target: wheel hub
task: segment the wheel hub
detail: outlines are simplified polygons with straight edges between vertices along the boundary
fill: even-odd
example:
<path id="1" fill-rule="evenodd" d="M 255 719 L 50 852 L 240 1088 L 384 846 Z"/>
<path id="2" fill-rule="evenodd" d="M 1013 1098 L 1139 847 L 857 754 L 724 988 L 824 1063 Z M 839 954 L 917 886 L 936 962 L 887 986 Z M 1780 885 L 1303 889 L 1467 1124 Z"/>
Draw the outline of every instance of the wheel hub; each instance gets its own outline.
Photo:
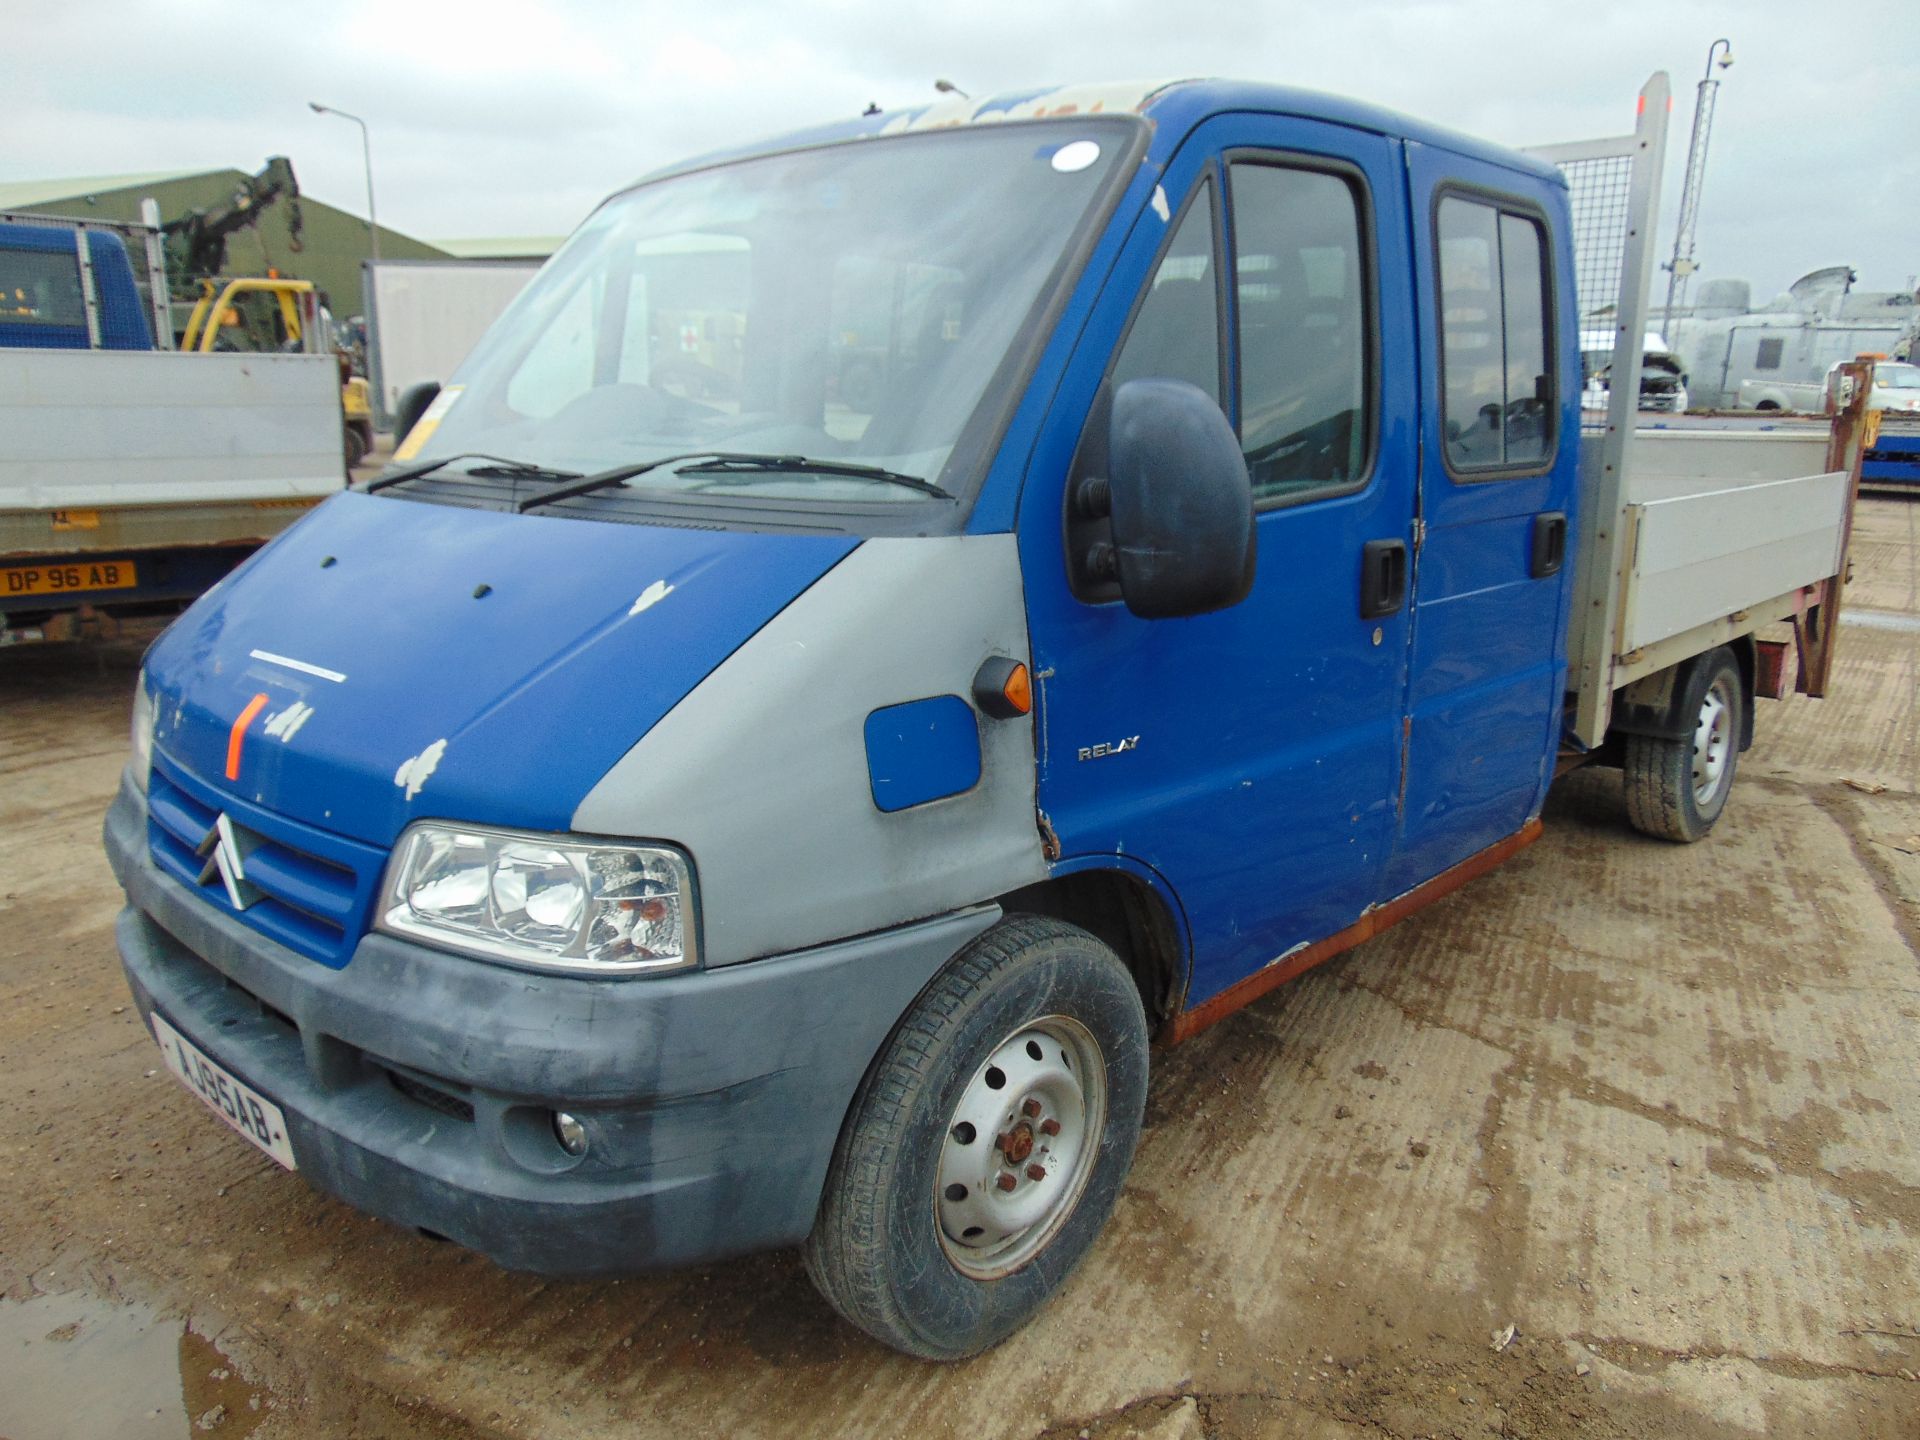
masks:
<path id="1" fill-rule="evenodd" d="M 1033 1149 L 1035 1141 L 1034 1134 L 1030 1126 L 1023 1122 L 1015 1127 L 1013 1131 L 1000 1135 L 997 1146 L 1009 1164 L 1017 1165 L 1025 1161 Z"/>
<path id="2" fill-rule="evenodd" d="M 1732 745 L 1732 706 L 1725 679 L 1716 681 L 1703 699 L 1694 732 L 1691 762 L 1691 779 L 1695 805 L 1705 807 L 1713 801 L 1727 771 Z"/>
<path id="3" fill-rule="evenodd" d="M 948 1123 L 935 1183 L 936 1214 L 942 1246 L 955 1267 L 973 1278 L 990 1279 L 1010 1273 L 1031 1259 L 1063 1224 L 1091 1173 L 1105 1119 L 1105 1069 L 1098 1044 L 1083 1024 L 1062 1015 L 1033 1021 L 996 1046 L 962 1092 Z"/>

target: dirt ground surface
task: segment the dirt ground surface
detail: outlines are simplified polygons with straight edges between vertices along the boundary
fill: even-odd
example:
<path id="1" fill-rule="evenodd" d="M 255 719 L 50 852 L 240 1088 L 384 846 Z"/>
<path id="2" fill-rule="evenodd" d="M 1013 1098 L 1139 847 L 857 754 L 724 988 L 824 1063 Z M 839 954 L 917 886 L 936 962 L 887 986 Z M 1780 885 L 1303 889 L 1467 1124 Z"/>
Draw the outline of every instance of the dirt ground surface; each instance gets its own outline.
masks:
<path id="1" fill-rule="evenodd" d="M 1453 897 L 1155 1061 L 1146 1135 L 1113 1224 L 1058 1300 L 1028 1331 L 975 1362 L 931 1367 L 882 1350 L 834 1319 L 790 1253 L 611 1284 L 545 1284 L 373 1221 L 315 1193 L 234 1137 L 171 1078 L 128 1002 L 111 939 L 120 898 L 100 849 L 99 826 L 122 765 L 138 641 L 0 653 L 0 1067 L 12 1099 L 0 1116 L 0 1434 L 15 1440 L 71 1436 L 527 1436 L 1306 1437 L 1916 1437 L 1920 1424 L 1920 500 L 1864 501 L 1835 696 L 1764 704 L 1729 812 L 1707 843 L 1676 848 L 1628 829 L 1614 772 L 1577 773 L 1555 789 L 1541 843 Z"/>

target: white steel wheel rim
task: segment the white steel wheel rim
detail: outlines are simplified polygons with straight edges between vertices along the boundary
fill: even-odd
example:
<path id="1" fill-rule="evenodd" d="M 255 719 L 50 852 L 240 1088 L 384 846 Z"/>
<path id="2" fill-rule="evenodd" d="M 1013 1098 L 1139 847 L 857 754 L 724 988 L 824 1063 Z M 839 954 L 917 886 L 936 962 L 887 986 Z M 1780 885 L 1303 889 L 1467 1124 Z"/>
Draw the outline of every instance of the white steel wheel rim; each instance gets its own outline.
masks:
<path id="1" fill-rule="evenodd" d="M 934 1188 L 937 1229 L 946 1258 L 963 1274 L 978 1280 L 998 1279 L 1024 1266 L 1048 1244 L 1071 1213 L 1092 1172 L 1103 1133 L 1107 1095 L 1104 1057 L 1091 1031 L 1071 1017 L 1052 1015 L 1031 1021 L 1000 1043 L 976 1070 L 947 1121 Z"/>
<path id="2" fill-rule="evenodd" d="M 1732 740 L 1732 713 L 1731 692 L 1724 676 L 1715 681 L 1703 699 L 1693 737 L 1691 772 L 1693 794 L 1696 806 L 1705 807 L 1712 802 L 1723 784 L 1730 763 Z"/>

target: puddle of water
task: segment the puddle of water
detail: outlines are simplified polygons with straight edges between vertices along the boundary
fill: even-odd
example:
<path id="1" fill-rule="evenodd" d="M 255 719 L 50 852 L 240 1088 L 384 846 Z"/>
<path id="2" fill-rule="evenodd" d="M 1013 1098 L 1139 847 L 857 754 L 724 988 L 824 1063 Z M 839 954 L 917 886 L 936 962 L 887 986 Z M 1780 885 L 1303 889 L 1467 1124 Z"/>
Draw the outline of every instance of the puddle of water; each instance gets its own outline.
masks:
<path id="1" fill-rule="evenodd" d="M 0 1300 L 0 1435 L 10 1440 L 170 1440 L 241 1440 L 265 1418 L 267 1400 L 210 1341 L 147 1307 L 127 1302 L 106 1302 L 88 1295 L 55 1293 L 20 1302 Z"/>

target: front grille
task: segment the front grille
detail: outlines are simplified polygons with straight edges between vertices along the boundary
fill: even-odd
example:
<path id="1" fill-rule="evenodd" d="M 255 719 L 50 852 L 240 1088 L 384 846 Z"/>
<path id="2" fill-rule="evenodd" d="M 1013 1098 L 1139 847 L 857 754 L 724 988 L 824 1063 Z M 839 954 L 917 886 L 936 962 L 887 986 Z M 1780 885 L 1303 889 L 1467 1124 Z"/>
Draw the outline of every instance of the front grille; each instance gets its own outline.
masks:
<path id="1" fill-rule="evenodd" d="M 296 1045 L 300 1060 L 287 1059 L 288 1065 L 303 1065 L 312 1081 L 321 1091 L 334 1092 L 383 1081 L 405 1100 L 446 1117 L 470 1124 L 477 1120 L 472 1090 L 459 1082 L 413 1068 L 320 1031 L 311 1030 L 244 983 L 217 970 L 203 958 L 170 937 L 162 949 L 176 981 L 206 997 L 208 984 L 218 985 L 222 997 L 191 1007 L 194 1018 L 229 1030 L 255 1012 Z M 252 1078 L 274 1094 L 273 1075 L 258 1072 Z"/>
<path id="2" fill-rule="evenodd" d="M 289 948 L 337 968 L 345 964 L 367 924 L 384 854 L 369 847 L 331 836 L 220 794 L 157 756 L 148 782 L 149 842 L 155 864 L 205 899 Z M 236 908 L 217 873 L 201 883 L 208 864 L 198 849 L 224 812 L 247 848 L 244 860 L 245 880 L 259 895 L 243 908 Z"/>
<path id="3" fill-rule="evenodd" d="M 474 1106 L 470 1101 L 413 1075 L 387 1065 L 384 1070 L 393 1088 L 408 1098 L 444 1116 L 471 1124 L 475 1118 Z"/>

